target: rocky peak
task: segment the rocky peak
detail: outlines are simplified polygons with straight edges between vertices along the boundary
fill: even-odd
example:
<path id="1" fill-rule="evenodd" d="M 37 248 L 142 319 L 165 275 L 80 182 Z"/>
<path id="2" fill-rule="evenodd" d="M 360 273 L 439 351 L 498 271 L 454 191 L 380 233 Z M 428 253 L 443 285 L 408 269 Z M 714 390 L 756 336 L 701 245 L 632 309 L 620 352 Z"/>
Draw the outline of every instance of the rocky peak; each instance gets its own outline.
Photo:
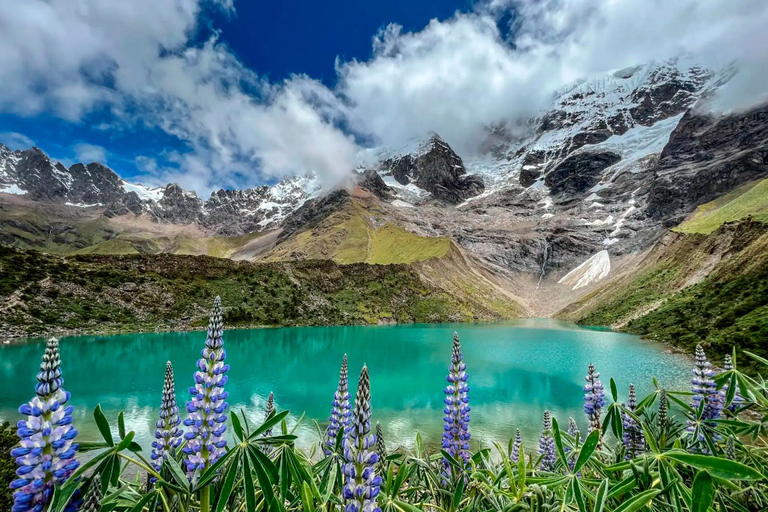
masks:
<path id="1" fill-rule="evenodd" d="M 433 135 L 419 147 L 418 151 L 384 160 L 381 164 L 381 172 L 386 175 L 391 175 L 398 184 L 405 186 L 411 184 L 432 194 L 435 199 L 451 204 L 459 204 L 468 198 L 482 193 L 484 189 L 484 183 L 479 177 L 466 174 L 466 169 L 461 158 L 454 152 L 450 146 L 437 135 Z"/>
<path id="2" fill-rule="evenodd" d="M 152 208 L 151 213 L 155 219 L 176 224 L 188 224 L 198 220 L 202 212 L 203 203 L 194 192 L 185 191 L 181 186 L 175 183 L 167 184 L 162 197 L 158 202 L 156 207 Z"/>

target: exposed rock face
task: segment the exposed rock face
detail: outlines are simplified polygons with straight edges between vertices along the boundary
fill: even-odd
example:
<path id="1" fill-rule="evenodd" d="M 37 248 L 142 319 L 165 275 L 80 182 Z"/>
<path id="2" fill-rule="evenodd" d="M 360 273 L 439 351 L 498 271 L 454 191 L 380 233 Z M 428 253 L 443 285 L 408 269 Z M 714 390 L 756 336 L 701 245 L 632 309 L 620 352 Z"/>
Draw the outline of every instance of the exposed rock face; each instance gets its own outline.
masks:
<path id="1" fill-rule="evenodd" d="M 610 152 L 580 152 L 566 159 L 547 175 L 544 181 L 550 188 L 551 194 L 580 194 L 591 188 L 599 182 L 601 172 L 622 159 L 618 154 Z"/>
<path id="2" fill-rule="evenodd" d="M 666 226 L 675 225 L 698 205 L 705 203 L 743 184 L 753 180 L 768 177 L 768 104 L 747 112 L 720 118 L 709 115 L 698 115 L 692 112 L 687 113 L 681 120 L 661 154 L 656 170 L 656 175 L 649 193 L 647 212 L 652 219 L 662 220 Z"/>
<path id="3" fill-rule="evenodd" d="M 278 243 L 284 240 L 296 232 L 303 229 L 310 229 L 314 227 L 329 216 L 345 207 L 351 200 L 350 193 L 343 189 L 332 192 L 325 196 L 309 200 L 286 218 L 282 225 L 283 230 L 278 237 Z"/>
<path id="4" fill-rule="evenodd" d="M 67 195 L 69 202 L 87 204 L 107 204 L 121 200 L 126 193 L 122 186 L 122 181 L 116 173 L 107 167 L 99 163 L 91 163 L 87 165 L 75 164 L 70 167 L 69 172 L 72 178 Z"/>
<path id="5" fill-rule="evenodd" d="M 462 159 L 441 139 L 435 135 L 419 148 L 417 152 L 385 160 L 382 164 L 382 169 L 385 174 L 390 174 L 400 185 L 408 185 L 412 183 L 421 189 L 430 192 L 434 198 L 452 204 L 458 204 L 469 198 L 482 193 L 485 187 L 482 179 L 477 176 L 467 175 Z"/>
<path id="6" fill-rule="evenodd" d="M 158 208 L 153 208 L 151 214 L 158 220 L 170 222 L 176 224 L 188 224 L 196 220 L 201 216 L 202 210 L 202 203 L 195 193 L 183 190 L 178 184 L 169 184 L 164 191 L 163 197 L 158 203 Z"/>
<path id="7" fill-rule="evenodd" d="M 367 190 L 379 198 L 384 200 L 388 200 L 392 199 L 392 190 L 383 180 L 376 170 L 368 169 L 356 174 L 355 178 L 359 186 Z"/>

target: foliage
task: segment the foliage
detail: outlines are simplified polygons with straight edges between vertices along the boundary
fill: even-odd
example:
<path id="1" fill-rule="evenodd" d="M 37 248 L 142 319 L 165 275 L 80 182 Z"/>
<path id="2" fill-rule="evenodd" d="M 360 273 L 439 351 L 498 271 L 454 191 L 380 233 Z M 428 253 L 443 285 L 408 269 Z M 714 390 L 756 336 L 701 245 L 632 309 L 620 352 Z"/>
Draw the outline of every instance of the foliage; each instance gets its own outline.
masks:
<path id="1" fill-rule="evenodd" d="M 10 483 L 15 479 L 15 471 L 16 467 L 13 457 L 10 456 L 10 451 L 18 442 L 18 438 L 16 434 L 16 429 L 7 422 L 4 422 L 0 427 L 0 510 L 11 510 L 13 501 L 11 491 L 9 487 Z"/>
<path id="2" fill-rule="evenodd" d="M 199 256 L 147 255 L 58 257 L 0 246 L 0 325 L 30 335 L 65 329 L 92 332 L 134 331 L 199 327 L 205 325 L 206 301 L 218 293 L 229 307 L 225 311 L 225 320 L 229 325 L 254 326 L 375 324 L 380 321 L 413 322 L 438 322 L 500 318 L 493 307 L 462 300 L 425 281 L 408 265 L 340 265 L 330 261 L 306 261 L 287 263 L 254 263 Z"/>
<path id="3" fill-rule="evenodd" d="M 517 439 L 505 446 L 482 447 L 461 457 L 446 449 L 428 451 L 417 433 L 413 449 L 387 454 L 372 433 L 368 369 L 363 367 L 354 408 L 354 444 L 339 431 L 331 445 L 318 424 L 319 441 L 306 451 L 295 446 L 300 418 L 289 430 L 286 420 L 289 412 L 271 409 L 262 425 L 251 425 L 243 411 L 231 411 L 226 419 L 234 440 L 212 465 L 207 465 L 190 478 L 184 470 L 185 446 L 169 446 L 158 470 L 134 441 L 134 432 L 127 432 L 122 412 L 112 426 L 97 405 L 93 414 L 104 441 L 82 444 L 80 449 L 95 452 L 81 458 L 87 461 L 62 485 L 57 486 L 48 512 L 63 512 L 75 493 L 92 501 L 101 495 L 102 511 L 269 512 L 339 512 L 345 509 L 391 512 L 520 512 L 527 511 L 630 512 L 645 511 L 705 512 L 710 511 L 757 512 L 768 508 L 766 437 L 768 433 L 768 388 L 763 380 L 743 374 L 733 360 L 726 370 L 716 375 L 700 350 L 693 389 L 707 388 L 705 395 L 659 389 L 637 401 L 632 390 L 628 405 L 619 403 L 616 383 L 611 379 L 609 396 L 605 397 L 602 420 L 584 439 L 572 426 L 562 431 L 557 419 L 546 414 L 544 424 L 545 449 L 535 452 Z M 455 339 L 449 386 L 465 380 L 465 365 Z M 723 406 L 723 416 L 715 415 L 707 403 L 712 399 Z M 212 336 L 218 340 L 218 319 L 214 314 Z M 768 370 L 768 360 L 749 354 L 758 363 Z M 590 371 L 594 379 L 588 388 L 598 387 L 598 372 Z M 90 489 L 100 484 L 101 493 Z"/>

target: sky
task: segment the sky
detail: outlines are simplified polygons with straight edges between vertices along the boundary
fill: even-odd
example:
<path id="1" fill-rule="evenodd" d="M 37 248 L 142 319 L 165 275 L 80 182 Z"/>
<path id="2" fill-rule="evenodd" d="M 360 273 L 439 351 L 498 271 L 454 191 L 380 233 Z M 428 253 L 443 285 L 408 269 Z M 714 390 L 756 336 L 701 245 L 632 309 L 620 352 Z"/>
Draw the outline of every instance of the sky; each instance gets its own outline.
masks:
<path id="1" fill-rule="evenodd" d="M 353 0 L 274 2 L 231 0 L 24 0 L 0 0 L 0 142 L 19 150 L 35 144 L 62 163 L 101 161 L 129 179 L 155 185 L 177 182 L 205 197 L 214 189 L 250 187 L 312 170 L 328 184 L 340 181 L 376 147 L 398 147 L 436 131 L 464 157 L 474 152 L 491 125 L 534 115 L 549 104 L 555 91 L 574 81 L 631 66 L 686 54 L 714 70 L 737 61 L 739 73 L 723 90 L 717 104 L 723 111 L 743 108 L 765 100 L 768 80 L 768 3 L 763 0 L 599 0 L 391 0 L 387 2 Z"/>

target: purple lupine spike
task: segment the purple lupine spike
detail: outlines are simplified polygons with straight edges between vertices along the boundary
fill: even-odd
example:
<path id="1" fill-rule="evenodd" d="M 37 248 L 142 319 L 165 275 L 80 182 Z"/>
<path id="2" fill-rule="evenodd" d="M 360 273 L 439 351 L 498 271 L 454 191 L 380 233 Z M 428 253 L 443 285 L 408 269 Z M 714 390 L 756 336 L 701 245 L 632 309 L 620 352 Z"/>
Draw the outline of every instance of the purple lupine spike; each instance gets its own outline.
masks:
<path id="1" fill-rule="evenodd" d="M 703 399 L 705 403 L 702 419 L 707 420 L 718 419 L 723 406 L 722 397 L 717 388 L 713 378 L 715 374 L 711 364 L 708 360 L 701 345 L 697 345 L 695 351 L 695 367 L 693 371 L 693 377 L 691 381 L 693 395 L 691 405 L 695 411 L 698 407 Z"/>
<path id="2" fill-rule="evenodd" d="M 520 451 L 523 441 L 520 430 L 516 428 L 516 433 L 512 448 L 511 456 L 511 460 L 516 463 L 519 462 Z"/>
<path id="3" fill-rule="evenodd" d="M 223 390 L 228 378 L 225 374 L 230 368 L 224 362 L 227 352 L 223 347 L 223 325 L 221 299 L 216 297 L 211 314 L 205 346 L 197 363 L 198 371 L 194 374 L 195 386 L 188 388 L 192 397 L 186 406 L 189 417 L 183 421 L 190 430 L 183 435 L 188 442 L 183 451 L 186 455 L 185 464 L 188 475 L 191 479 L 197 471 L 201 471 L 213 464 L 224 452 L 226 441 L 224 437 L 228 393 Z"/>
<path id="4" fill-rule="evenodd" d="M 379 461 L 378 462 L 378 467 L 381 474 L 386 474 L 386 463 L 387 451 L 381 425 L 379 422 L 376 422 L 376 450 Z"/>
<path id="5" fill-rule="evenodd" d="M 589 420 L 589 432 L 596 430 L 602 433 L 601 424 L 601 414 L 602 408 L 605 404 L 604 388 L 602 383 L 599 379 L 600 373 L 596 371 L 595 366 L 590 363 L 588 367 L 588 373 L 585 379 L 587 383 L 583 389 L 585 393 L 584 398 L 584 410 Z"/>
<path id="6" fill-rule="evenodd" d="M 172 450 L 178 447 L 182 441 L 181 437 L 183 433 L 179 426 L 181 421 L 177 405 L 176 398 L 174 376 L 172 364 L 169 360 L 166 364 L 165 377 L 159 416 L 161 417 L 156 423 L 155 439 L 152 443 L 153 450 L 151 456 L 153 467 L 159 472 L 164 460 Z"/>
<path id="7" fill-rule="evenodd" d="M 457 460 L 468 463 L 470 458 L 469 449 L 469 442 L 471 435 L 469 431 L 470 413 L 468 377 L 461 349 L 458 333 L 455 332 L 453 339 L 452 360 L 447 377 L 448 384 L 444 391 L 446 397 L 444 401 L 445 405 L 444 412 L 444 431 L 442 441 L 442 448 Z M 451 466 L 445 457 L 443 461 L 444 476 L 448 478 L 451 473 Z"/>
<path id="8" fill-rule="evenodd" d="M 660 429 L 666 430 L 668 423 L 668 400 L 667 395 L 665 389 L 661 389 L 659 396 L 659 403 L 657 419 L 657 423 Z"/>
<path id="9" fill-rule="evenodd" d="M 552 431 L 552 419 L 549 411 L 545 411 L 543 417 L 543 426 L 539 441 L 539 452 L 542 456 L 539 467 L 544 471 L 553 471 L 555 466 L 556 458 L 555 447 L 555 443 Z"/>
<path id="10" fill-rule="evenodd" d="M 79 445 L 73 442 L 78 433 L 72 424 L 73 407 L 64 405 L 70 400 L 70 394 L 62 388 L 63 384 L 58 339 L 52 338 L 48 340 L 37 378 L 36 395 L 30 402 L 21 406 L 18 411 L 28 419 L 18 422 L 17 433 L 20 439 L 19 446 L 11 451 L 11 456 L 15 458 L 18 468 L 16 473 L 18 478 L 9 485 L 15 491 L 12 512 L 39 512 L 45 509 L 52 497 L 54 485 L 60 485 L 78 468 L 79 462 L 74 458 Z M 66 510 L 77 510 L 80 504 L 71 501 Z"/>
<path id="11" fill-rule="evenodd" d="M 730 412 L 734 412 L 743 405 L 744 401 L 737 388 L 731 402 L 727 407 Z M 731 355 L 726 355 L 724 359 L 724 371 L 732 371 L 734 368 Z M 721 403 L 724 405 L 726 401 L 728 386 L 727 382 L 721 387 Z"/>
<path id="12" fill-rule="evenodd" d="M 344 457 L 346 461 L 342 471 L 345 476 L 344 494 L 345 512 L 382 512 L 376 502 L 382 481 L 381 477 L 376 475 L 376 466 L 378 462 L 378 456 L 376 452 L 376 435 L 371 433 L 371 425 L 370 384 L 367 366 L 363 366 L 360 376 L 350 428 L 344 441 Z"/>
<path id="13" fill-rule="evenodd" d="M 342 446 L 351 422 L 350 398 L 348 382 L 347 355 L 344 354 L 341 367 L 339 380 L 337 389 L 335 393 L 329 418 L 329 424 L 326 433 L 326 437 L 324 450 L 326 455 L 330 455 L 335 448 L 336 444 L 336 439 L 340 430 L 342 433 Z"/>
<path id="14" fill-rule="evenodd" d="M 266 403 L 265 410 L 265 421 L 275 412 L 274 399 L 274 393 L 270 392 Z M 273 447 L 266 444 L 262 446 L 262 450 L 265 454 L 269 455 L 273 451 Z M 273 430 L 271 427 L 262 433 L 262 437 L 268 437 L 272 436 Z"/>
<path id="15" fill-rule="evenodd" d="M 639 424 L 633 417 L 622 411 L 622 418 L 623 430 L 622 441 L 626 450 L 625 458 L 628 460 L 632 459 L 641 454 L 645 451 L 645 440 L 642 428 Z M 635 414 L 637 407 L 636 394 L 634 385 L 630 384 L 629 389 L 629 397 L 624 407 Z"/>

